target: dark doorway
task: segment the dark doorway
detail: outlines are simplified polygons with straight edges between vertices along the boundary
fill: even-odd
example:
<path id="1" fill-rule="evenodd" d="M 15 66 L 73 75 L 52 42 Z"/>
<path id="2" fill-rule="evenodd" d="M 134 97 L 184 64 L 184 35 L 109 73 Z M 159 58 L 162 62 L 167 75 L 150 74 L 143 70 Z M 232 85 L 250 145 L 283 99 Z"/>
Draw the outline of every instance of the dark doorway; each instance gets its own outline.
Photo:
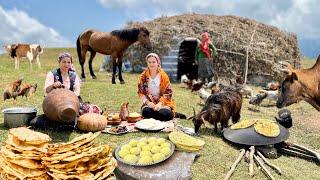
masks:
<path id="1" fill-rule="evenodd" d="M 177 78 L 177 80 L 180 80 L 182 75 L 186 74 L 188 78 L 188 79 L 192 80 L 194 79 L 198 79 L 198 65 L 196 65 L 195 60 L 195 54 L 196 48 L 199 42 L 200 41 L 195 38 L 185 38 L 180 44 L 178 56 Z"/>

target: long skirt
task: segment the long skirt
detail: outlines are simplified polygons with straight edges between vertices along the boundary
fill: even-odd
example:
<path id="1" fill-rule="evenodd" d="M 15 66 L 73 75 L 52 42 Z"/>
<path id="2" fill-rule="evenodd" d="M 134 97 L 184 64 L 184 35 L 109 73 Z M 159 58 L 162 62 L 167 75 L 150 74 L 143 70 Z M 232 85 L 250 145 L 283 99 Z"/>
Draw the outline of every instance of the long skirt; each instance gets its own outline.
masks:
<path id="1" fill-rule="evenodd" d="M 198 75 L 200 79 L 203 78 L 212 78 L 214 76 L 213 61 L 212 59 L 207 58 L 203 58 L 199 60 L 198 65 L 199 63 L 198 70 Z"/>

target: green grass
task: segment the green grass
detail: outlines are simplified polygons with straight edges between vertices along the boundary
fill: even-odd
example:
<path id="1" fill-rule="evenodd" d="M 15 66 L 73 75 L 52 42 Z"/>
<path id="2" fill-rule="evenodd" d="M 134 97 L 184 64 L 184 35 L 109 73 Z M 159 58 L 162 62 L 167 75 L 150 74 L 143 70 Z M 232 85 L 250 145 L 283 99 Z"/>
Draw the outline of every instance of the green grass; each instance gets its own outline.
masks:
<path id="1" fill-rule="evenodd" d="M 121 102 L 129 102 L 129 111 L 139 111 L 141 105 L 137 95 L 137 82 L 138 74 L 124 73 L 125 85 L 116 84 L 112 86 L 110 76 L 105 73 L 98 72 L 102 59 L 102 55 L 97 55 L 93 63 L 97 78 L 96 80 L 91 79 L 88 70 L 88 65 L 86 64 L 85 68 L 87 79 L 81 88 L 81 95 L 84 100 L 98 105 L 111 111 L 119 111 Z M 0 109 L 16 106 L 35 106 L 39 108 L 38 114 L 42 113 L 42 104 L 44 93 L 43 89 L 45 77 L 47 72 L 58 66 L 57 59 L 58 52 L 69 51 L 73 54 L 76 68 L 78 73 L 80 73 L 80 68 L 76 54 L 75 49 L 45 49 L 44 53 L 41 58 L 42 69 L 38 69 L 35 64 L 31 71 L 28 63 L 25 59 L 21 62 L 19 71 L 14 69 L 14 61 L 7 55 L 0 55 L 0 86 L 3 90 L 5 85 L 21 76 L 24 76 L 24 83 L 33 83 L 38 82 L 38 88 L 35 96 L 27 100 L 23 99 L 20 96 L 17 101 L 9 100 L 5 101 L 1 100 Z M 239 152 L 237 148 L 223 141 L 220 134 L 212 135 L 209 130 L 202 128 L 200 138 L 206 142 L 204 149 L 199 152 L 201 155 L 192 166 L 193 179 L 222 179 L 232 163 L 234 162 Z M 320 113 L 304 102 L 290 106 L 295 125 L 290 130 L 290 141 L 306 146 L 318 151 L 320 150 L 320 140 L 319 129 L 306 130 L 301 122 L 308 124 L 306 117 L 317 118 L 319 122 Z M 280 176 L 271 171 L 276 179 L 319 179 L 320 175 L 319 166 L 312 162 L 297 158 L 284 156 L 270 161 L 280 167 L 283 171 L 285 175 Z M 187 114 L 188 116 L 192 116 L 192 107 L 195 107 L 197 111 L 201 108 L 198 104 L 200 101 L 198 96 L 183 88 L 180 88 L 178 84 L 173 84 L 174 95 L 177 105 L 177 111 Z M 98 142 L 106 143 L 114 147 L 118 144 L 135 137 L 152 136 L 168 137 L 166 133 L 159 133 L 155 134 L 151 133 L 132 133 L 127 135 L 117 136 L 103 134 L 98 138 Z M 261 112 L 254 112 L 248 111 L 248 99 L 245 98 L 241 114 L 241 118 L 262 118 L 273 119 L 278 110 L 276 107 L 260 107 Z M 50 131 L 45 133 L 49 134 L 55 142 L 66 141 L 78 135 L 78 132 L 71 133 Z M 233 176 L 233 179 L 248 179 L 248 167 L 246 163 L 242 161 L 238 166 Z M 0 117 L 0 142 L 6 141 L 8 130 L 3 125 L 3 115 L 1 112 Z M 256 169 L 256 174 L 254 179 L 267 179 L 261 171 Z M 302 63 L 303 67 L 310 67 L 315 61 L 307 60 Z M 191 128 L 193 124 L 187 120 L 180 120 L 180 123 Z M 258 90 L 257 86 L 254 90 Z"/>

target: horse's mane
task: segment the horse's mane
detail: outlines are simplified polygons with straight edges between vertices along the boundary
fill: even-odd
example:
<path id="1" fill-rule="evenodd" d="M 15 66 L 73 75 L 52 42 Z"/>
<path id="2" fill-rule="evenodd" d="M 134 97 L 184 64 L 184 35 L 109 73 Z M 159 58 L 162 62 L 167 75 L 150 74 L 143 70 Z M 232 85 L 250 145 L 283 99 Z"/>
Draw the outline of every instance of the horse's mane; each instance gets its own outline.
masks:
<path id="1" fill-rule="evenodd" d="M 139 32 L 142 31 L 146 33 L 148 35 L 149 35 L 149 31 L 145 28 L 132 28 L 132 29 L 116 30 L 112 31 L 111 34 L 120 38 L 124 40 L 135 41 L 137 40 Z"/>

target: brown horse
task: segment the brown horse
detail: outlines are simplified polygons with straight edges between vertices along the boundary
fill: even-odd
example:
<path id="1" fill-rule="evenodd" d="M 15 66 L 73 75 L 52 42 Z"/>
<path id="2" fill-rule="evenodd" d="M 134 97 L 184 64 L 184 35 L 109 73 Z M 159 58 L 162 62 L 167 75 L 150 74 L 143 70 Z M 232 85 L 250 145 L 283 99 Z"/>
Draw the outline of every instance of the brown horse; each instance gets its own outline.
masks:
<path id="1" fill-rule="evenodd" d="M 122 67 L 122 58 L 125 51 L 129 46 L 137 41 L 141 43 L 145 47 L 149 50 L 151 50 L 151 44 L 149 36 L 149 31 L 143 27 L 136 28 L 121 30 L 115 30 L 111 32 L 101 32 L 94 30 L 88 30 L 80 34 L 77 40 L 77 50 L 82 72 L 81 75 L 82 79 L 85 79 L 84 67 L 86 52 L 90 51 L 89 67 L 90 73 L 93 79 L 97 79 L 95 75 L 92 68 L 92 62 L 97 52 L 106 55 L 112 55 L 113 68 L 112 79 L 112 84 L 116 83 L 115 81 L 116 67 L 118 67 L 120 84 L 124 84 L 125 83 L 122 77 L 121 71 Z"/>

